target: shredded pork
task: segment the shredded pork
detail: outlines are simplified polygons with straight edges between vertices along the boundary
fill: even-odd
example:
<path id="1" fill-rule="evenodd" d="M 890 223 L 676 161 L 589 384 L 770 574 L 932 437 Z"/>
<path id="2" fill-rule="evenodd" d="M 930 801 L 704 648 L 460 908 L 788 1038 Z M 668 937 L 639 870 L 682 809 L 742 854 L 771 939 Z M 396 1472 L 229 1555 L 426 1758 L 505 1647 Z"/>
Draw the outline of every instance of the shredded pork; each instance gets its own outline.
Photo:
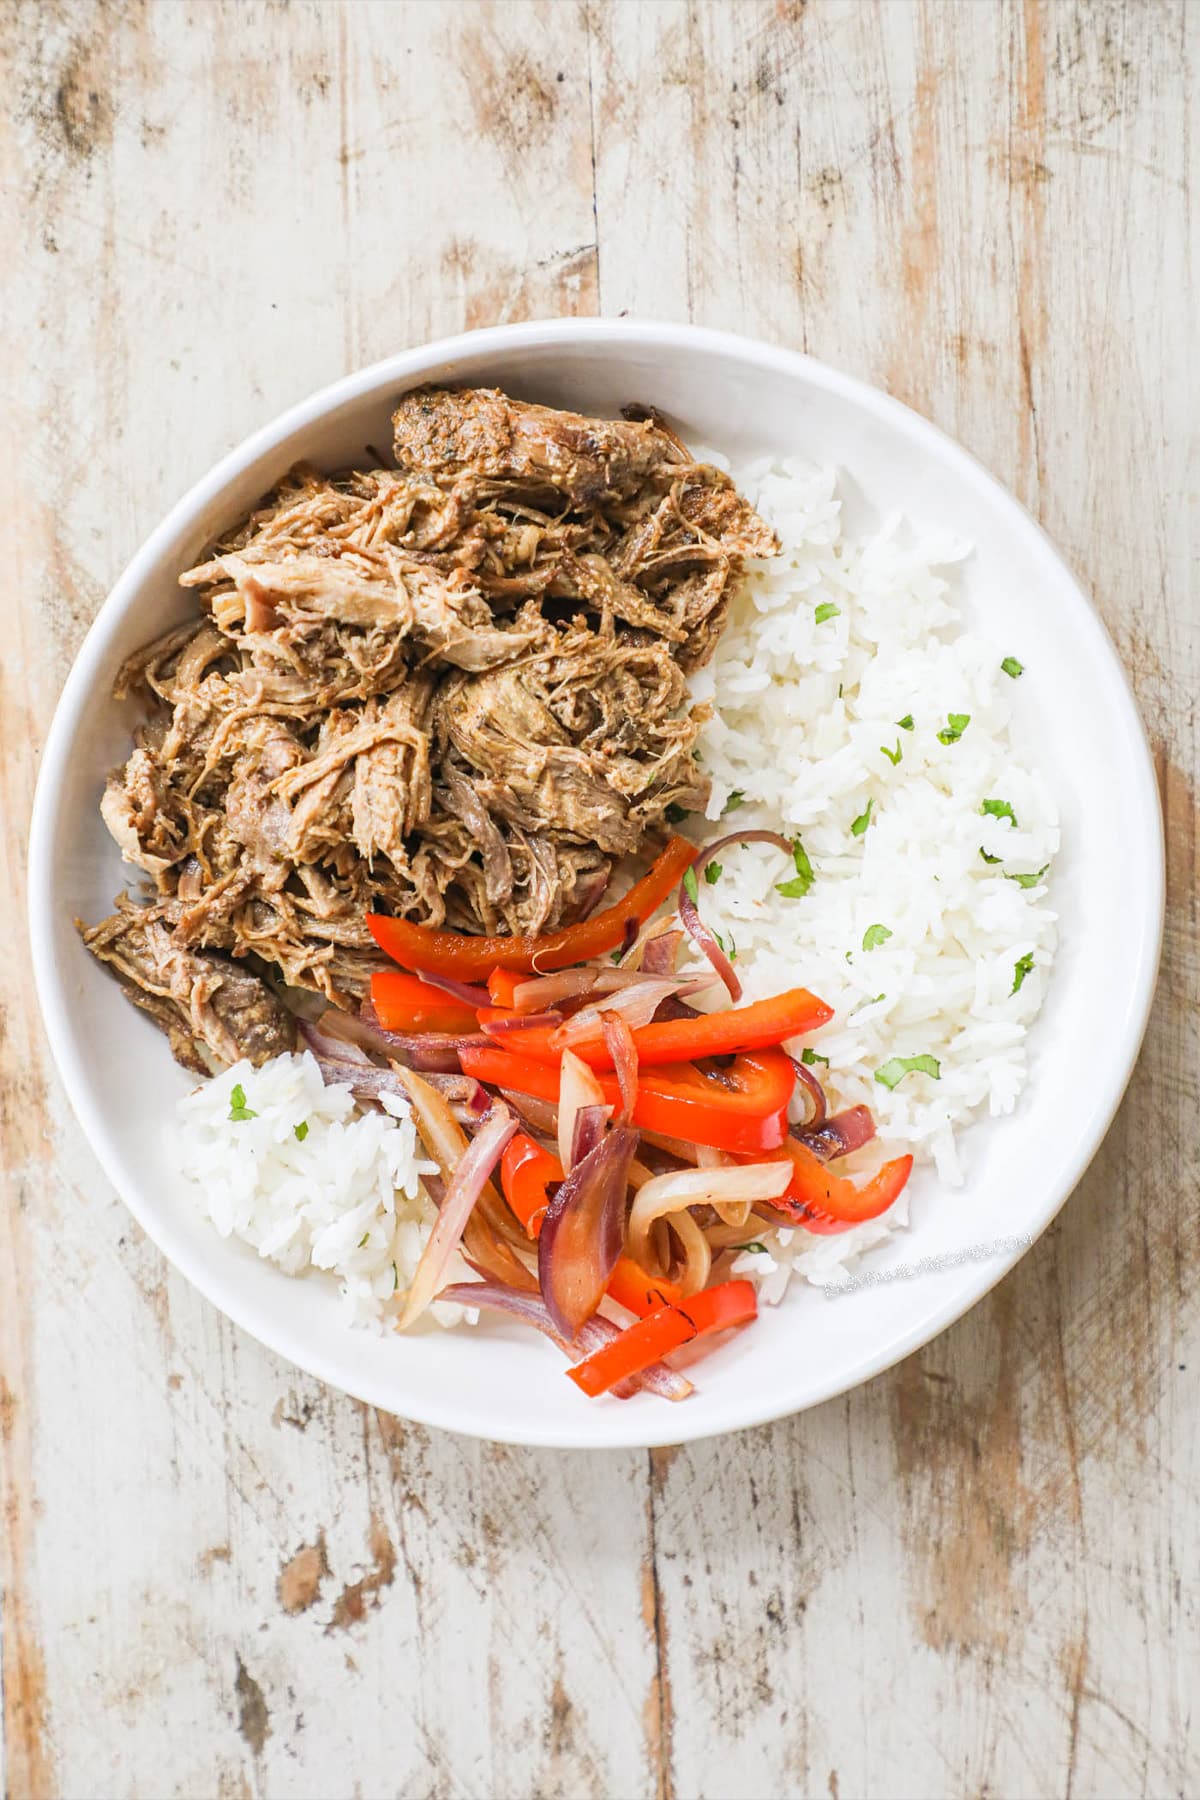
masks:
<path id="1" fill-rule="evenodd" d="M 329 476 L 299 465 L 261 506 L 179 579 L 198 599 L 196 619 L 140 650 L 119 673 L 116 694 L 141 696 L 149 709 L 128 762 L 110 777 L 100 810 L 125 859 L 142 871 L 153 893 L 148 907 L 129 903 L 83 935 L 135 1000 L 167 1029 L 177 1057 L 191 1065 L 273 1055 L 290 1044 L 290 1017 L 261 978 L 264 973 L 344 1006 L 357 1003 L 379 961 L 364 919 L 372 908 L 467 932 L 538 933 L 584 916 L 602 896 L 615 862 L 707 799 L 708 783 L 692 754 L 702 713 L 687 705 L 685 677 L 712 653 L 743 558 L 773 555 L 777 540 L 720 470 L 697 462 L 658 417 L 633 407 L 622 420 L 593 419 L 516 401 L 497 391 L 435 389 L 408 394 L 394 415 L 394 467 Z"/>

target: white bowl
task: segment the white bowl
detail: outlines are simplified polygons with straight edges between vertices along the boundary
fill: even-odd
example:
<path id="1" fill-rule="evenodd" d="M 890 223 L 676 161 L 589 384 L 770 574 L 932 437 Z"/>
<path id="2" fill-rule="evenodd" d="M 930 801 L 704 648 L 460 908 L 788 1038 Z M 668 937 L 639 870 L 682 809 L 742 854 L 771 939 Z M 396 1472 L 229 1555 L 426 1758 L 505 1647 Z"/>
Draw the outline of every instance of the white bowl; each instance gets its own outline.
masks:
<path id="1" fill-rule="evenodd" d="M 736 337 L 677 325 L 575 320 L 485 330 L 404 353 L 349 377 L 296 407 L 231 453 L 179 503 L 133 559 L 101 609 L 66 684 L 45 749 L 30 839 L 30 913 L 34 966 L 51 1046 L 75 1112 L 106 1173 L 163 1252 L 229 1317 L 291 1361 L 372 1404 L 416 1420 L 502 1441 L 563 1446 L 647 1446 L 701 1437 L 790 1414 L 858 1384 L 926 1342 L 986 1293 L 1055 1215 L 1093 1157 L 1123 1093 L 1143 1034 L 1157 971 L 1163 908 L 1162 833 L 1150 756 L 1123 671 L 1095 612 L 1039 527 L 973 459 L 931 425 L 887 396 L 802 356 Z M 126 755 L 133 712 L 110 699 L 111 678 L 125 655 L 190 611 L 175 576 L 301 457 L 335 469 L 390 441 L 389 412 L 406 388 L 427 380 L 486 382 L 544 402 L 604 414 L 635 398 L 673 415 L 688 436 L 738 457 L 775 449 L 841 465 L 866 508 L 901 509 L 917 523 L 948 524 L 977 546 L 966 572 L 966 608 L 1027 665 L 1015 697 L 1022 740 L 1058 797 L 1064 834 L 1052 892 L 1061 920 L 1061 946 L 1047 1003 L 1031 1040 L 1031 1081 L 1013 1117 L 976 1124 L 965 1139 L 968 1183 L 949 1194 L 927 1173 L 912 1183 L 912 1228 L 870 1259 L 875 1269 L 946 1255 L 948 1267 L 827 1302 L 802 1286 L 703 1363 L 694 1397 L 676 1406 L 650 1396 L 588 1403 L 564 1377 L 561 1357 L 538 1336 L 497 1320 L 471 1330 L 382 1338 L 343 1327 L 335 1293 L 323 1278 L 293 1281 L 202 1222 L 181 1192 L 162 1124 L 190 1080 L 171 1060 L 164 1040 L 82 948 L 72 921 L 102 917 L 129 876 L 96 811 L 106 770 Z"/>

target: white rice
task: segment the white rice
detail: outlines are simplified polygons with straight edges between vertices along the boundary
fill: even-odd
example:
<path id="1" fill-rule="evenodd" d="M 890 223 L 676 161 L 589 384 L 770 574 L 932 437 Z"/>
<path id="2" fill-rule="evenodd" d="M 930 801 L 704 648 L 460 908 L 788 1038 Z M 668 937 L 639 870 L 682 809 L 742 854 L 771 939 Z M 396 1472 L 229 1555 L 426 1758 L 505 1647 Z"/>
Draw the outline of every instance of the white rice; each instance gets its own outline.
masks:
<path id="1" fill-rule="evenodd" d="M 174 1147 L 202 1209 L 224 1237 L 237 1237 L 292 1276 L 321 1270 L 338 1278 L 348 1323 L 380 1327 L 394 1318 L 415 1271 L 435 1213 L 420 1178 L 436 1173 L 436 1165 L 425 1158 L 405 1102 L 384 1097 L 385 1112 L 359 1109 L 348 1086 L 324 1084 L 316 1060 L 308 1053 L 278 1056 L 257 1069 L 244 1060 L 201 1085 L 179 1103 Z M 477 1311 L 437 1302 L 431 1315 L 443 1325 L 476 1320 Z M 233 1105 L 238 1087 L 244 1097 L 244 1110 Z M 451 1279 L 471 1278 L 464 1266 Z M 251 1119 L 230 1116 L 241 1110 L 255 1114 Z"/>
<path id="2" fill-rule="evenodd" d="M 964 627 L 950 577 L 970 547 L 945 535 L 918 540 L 898 517 L 859 541 L 843 538 L 835 470 L 790 462 L 756 465 L 738 475 L 738 485 L 779 532 L 784 555 L 750 567 L 712 661 L 692 681 L 693 695 L 714 707 L 700 738 L 700 758 L 713 783 L 709 832 L 765 826 L 801 838 L 815 877 L 805 898 L 783 898 L 776 886 L 796 873 L 771 846 L 741 846 L 722 856 L 723 874 L 700 898 L 706 918 L 737 946 L 739 971 L 750 1000 L 806 985 L 834 1007 L 835 1018 L 809 1041 L 830 1065 L 817 1068 L 835 1108 L 865 1103 L 877 1119 L 882 1150 L 909 1149 L 951 1186 L 963 1178 L 955 1131 L 980 1113 L 1009 1114 L 1027 1078 L 1025 1037 L 1044 997 L 1057 936 L 1044 882 L 1025 888 L 1009 877 L 1043 871 L 1060 846 L 1056 807 L 1041 778 L 1014 753 L 1009 724 L 1018 683 L 1000 667 L 1021 645 L 989 641 Z M 743 1254 L 735 1268 L 764 1281 L 764 1298 L 777 1298 L 792 1269 L 820 1283 L 847 1261 L 908 1222 L 907 1195 L 884 1217 L 842 1235 L 815 1238 L 804 1230 L 767 1236 L 768 1254 Z M 935 1057 L 941 1077 L 911 1072 L 891 1091 L 874 1076 L 892 1057 Z M 951 714 L 970 716 L 957 742 L 939 741 Z M 1017 822 L 981 813 L 984 800 L 1007 800 Z M 892 934 L 869 950 L 862 939 L 876 924 Z M 1034 959 L 1015 994 L 1017 963 Z"/>
<path id="3" fill-rule="evenodd" d="M 735 947 L 748 1000 L 806 985 L 834 1007 L 834 1019 L 810 1039 L 833 1109 L 865 1103 L 877 1119 L 880 1140 L 854 1160 L 865 1169 L 906 1148 L 950 1186 L 963 1179 L 956 1132 L 979 1113 L 1010 1113 L 1027 1078 L 1025 1036 L 1042 1003 L 1055 946 L 1055 919 L 1042 881 L 1025 888 L 1009 877 L 1043 871 L 1060 845 L 1055 806 L 1040 777 L 1015 755 L 1009 732 L 1016 683 L 1000 666 L 1022 646 L 989 641 L 964 628 L 950 577 L 970 547 L 945 536 L 917 540 L 898 518 L 864 539 L 843 539 L 835 471 L 792 461 L 745 469 L 737 482 L 781 536 L 782 557 L 751 565 L 711 663 L 692 679 L 693 698 L 713 705 L 698 751 L 712 782 L 711 832 L 764 826 L 802 839 L 814 876 L 804 898 L 783 898 L 776 887 L 797 872 L 771 846 L 739 846 L 722 855 L 723 874 L 700 895 L 705 916 Z M 380 1327 L 395 1317 L 435 1215 L 420 1178 L 431 1172 L 403 1103 L 359 1112 L 347 1087 L 325 1086 L 309 1054 L 232 1068 L 190 1094 L 179 1106 L 179 1150 L 201 1205 L 223 1236 L 236 1236 L 293 1275 L 322 1270 L 338 1278 L 350 1322 Z M 817 1284 L 835 1280 L 846 1263 L 908 1223 L 908 1192 L 884 1217 L 833 1237 L 766 1228 L 732 1266 L 776 1301 L 794 1272 Z M 940 1078 L 911 1072 L 891 1091 L 874 1076 L 893 1057 L 933 1056 Z M 431 1310 L 443 1325 L 478 1316 L 442 1302 Z M 951 714 L 970 716 L 956 742 L 939 741 Z M 984 800 L 1007 800 L 1017 821 L 982 814 Z M 231 1095 L 240 1084 L 253 1119 L 231 1119 Z M 870 950 L 862 940 L 873 925 L 891 934 Z M 1017 964 L 1033 961 L 1014 994 Z"/>

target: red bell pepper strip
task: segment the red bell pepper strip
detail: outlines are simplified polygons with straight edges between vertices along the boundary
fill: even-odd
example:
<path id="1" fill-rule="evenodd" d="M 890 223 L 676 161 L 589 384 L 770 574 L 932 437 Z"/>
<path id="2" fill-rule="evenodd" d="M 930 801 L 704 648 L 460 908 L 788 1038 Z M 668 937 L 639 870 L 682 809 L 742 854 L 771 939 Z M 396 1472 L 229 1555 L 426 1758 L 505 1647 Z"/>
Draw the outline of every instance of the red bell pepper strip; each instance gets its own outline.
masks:
<path id="1" fill-rule="evenodd" d="M 631 1122 L 641 1129 L 750 1155 L 779 1148 L 787 1137 L 787 1107 L 796 1079 L 790 1062 L 781 1051 L 767 1049 L 738 1057 L 730 1068 L 721 1071 L 721 1081 L 710 1080 L 686 1064 L 641 1074 Z M 459 1053 L 462 1070 L 482 1081 L 557 1104 L 559 1094 L 558 1065 L 499 1049 L 464 1046 Z M 606 1104 L 618 1107 L 621 1097 L 615 1076 L 598 1076 Z"/>
<path id="2" fill-rule="evenodd" d="M 519 1132 L 506 1147 L 501 1160 L 501 1181 L 505 1196 L 512 1211 L 532 1239 L 538 1237 L 550 1198 L 549 1189 L 551 1183 L 561 1183 L 565 1176 L 558 1158 L 542 1148 L 524 1132 Z"/>
<path id="3" fill-rule="evenodd" d="M 757 1303 L 754 1285 L 748 1281 L 730 1281 L 662 1307 L 637 1321 L 618 1336 L 566 1372 L 586 1394 L 595 1397 L 699 1336 L 745 1323 L 757 1317 Z"/>
<path id="4" fill-rule="evenodd" d="M 769 1203 L 774 1210 L 785 1215 L 789 1221 L 812 1229 L 819 1234 L 829 1234 L 832 1225 L 849 1226 L 880 1216 L 894 1203 L 908 1181 L 914 1157 L 906 1154 L 883 1165 L 875 1175 L 860 1186 L 848 1177 L 836 1175 L 807 1147 L 789 1137 L 786 1143 L 768 1156 L 769 1160 L 791 1160 L 794 1174 L 785 1195 Z"/>
<path id="5" fill-rule="evenodd" d="M 557 1157 L 541 1147 L 525 1132 L 519 1132 L 506 1147 L 501 1162 L 501 1182 L 508 1205 L 533 1240 L 539 1236 L 550 1197 L 550 1186 L 563 1180 L 563 1170 Z M 641 1317 L 683 1297 L 679 1285 L 668 1278 L 648 1275 L 631 1257 L 621 1256 L 612 1273 L 606 1293 L 627 1310 Z"/>
<path id="6" fill-rule="evenodd" d="M 536 937 L 475 937 L 439 930 L 403 919 L 367 914 L 367 923 L 378 946 L 403 967 L 440 974 L 467 981 L 483 981 L 497 968 L 528 972 L 548 973 L 618 948 L 625 943 L 627 923 L 640 927 L 674 889 L 696 855 L 696 847 L 680 837 L 673 837 L 648 873 L 615 904 L 581 923 L 557 932 Z"/>
<path id="7" fill-rule="evenodd" d="M 652 1066 L 771 1047 L 824 1025 L 833 1017 L 833 1009 L 806 989 L 797 989 L 746 1006 L 691 1018 L 653 1022 L 633 1029 L 632 1035 L 640 1066 Z M 558 1026 L 533 1027 L 520 1033 L 521 1054 L 556 1061 L 562 1051 Z M 600 1036 L 572 1041 L 570 1048 L 594 1069 L 609 1070 L 613 1065 L 609 1048 Z"/>
<path id="8" fill-rule="evenodd" d="M 607 1292 L 610 1297 L 631 1313 L 641 1317 L 682 1299 L 682 1291 L 679 1284 L 664 1277 L 650 1276 L 632 1257 L 622 1256 L 615 1267 L 609 1281 Z"/>
<path id="9" fill-rule="evenodd" d="M 494 1007 L 502 1009 L 513 1010 L 515 1006 L 515 989 L 525 977 L 507 969 L 495 968 L 489 974 L 486 985 Z"/>
<path id="10" fill-rule="evenodd" d="M 371 1000 L 380 1024 L 386 1030 L 406 1034 L 419 1033 L 474 1034 L 479 1030 L 474 1010 L 414 976 L 398 970 L 377 971 L 371 978 Z"/>

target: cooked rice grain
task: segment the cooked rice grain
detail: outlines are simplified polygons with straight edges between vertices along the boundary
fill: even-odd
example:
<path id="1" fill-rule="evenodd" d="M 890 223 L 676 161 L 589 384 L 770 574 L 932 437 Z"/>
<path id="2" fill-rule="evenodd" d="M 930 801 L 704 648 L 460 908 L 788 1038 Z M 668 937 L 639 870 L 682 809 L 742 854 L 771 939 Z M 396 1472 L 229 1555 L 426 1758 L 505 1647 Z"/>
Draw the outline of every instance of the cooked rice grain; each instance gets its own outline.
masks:
<path id="1" fill-rule="evenodd" d="M 776 561 L 751 564 L 711 663 L 692 680 L 692 693 L 715 709 L 699 740 L 704 767 L 713 778 L 712 831 L 763 826 L 801 837 L 815 875 L 805 898 L 783 898 L 776 888 L 796 871 L 771 847 L 749 846 L 723 854 L 720 882 L 702 891 L 704 915 L 738 950 L 738 968 L 750 1000 L 807 985 L 835 1007 L 834 1020 L 810 1040 L 830 1068 L 817 1067 L 834 1106 L 869 1105 L 877 1119 L 882 1147 L 932 1161 L 945 1184 L 963 1180 L 955 1132 L 980 1114 L 1009 1114 L 1027 1079 L 1026 1035 L 1043 1002 L 1057 938 L 1045 882 L 1026 887 L 1009 878 L 1045 869 L 1060 846 L 1056 809 L 1043 780 L 1014 747 L 1011 729 L 1017 685 L 1000 667 L 1011 653 L 1030 661 L 1020 643 L 990 640 L 964 627 L 953 578 L 969 547 L 946 536 L 919 538 L 897 517 L 862 539 L 843 536 L 835 470 L 788 462 L 751 466 L 737 484 L 779 534 L 784 552 Z M 770 1240 L 771 1258 L 819 1282 L 907 1219 L 907 1195 L 887 1217 L 842 1235 L 817 1239 L 801 1230 Z M 910 1073 L 891 1091 L 874 1076 L 891 1057 L 936 1057 L 941 1079 Z M 737 1270 L 766 1278 L 765 1297 L 783 1290 L 766 1258 L 750 1252 Z M 982 812 L 985 800 L 1007 800 L 1017 822 Z M 863 937 L 877 924 L 891 934 L 866 950 Z M 970 719 L 949 743 L 951 714 Z M 1015 994 L 1017 964 L 1034 959 Z"/>
<path id="2" fill-rule="evenodd" d="M 376 1326 L 395 1320 L 436 1214 L 420 1180 L 437 1169 L 425 1156 L 404 1102 L 385 1098 L 386 1113 L 358 1107 L 348 1086 L 324 1084 L 316 1060 L 307 1053 L 278 1056 L 257 1069 L 244 1060 L 201 1085 L 179 1102 L 174 1149 L 203 1209 L 223 1236 L 236 1236 L 292 1276 L 322 1270 L 338 1278 L 349 1324 Z M 436 1303 L 431 1313 L 444 1326 L 476 1318 L 475 1311 Z M 449 1279 L 464 1279 L 468 1271 L 459 1266 Z M 245 1107 L 233 1104 L 240 1088 Z"/>

